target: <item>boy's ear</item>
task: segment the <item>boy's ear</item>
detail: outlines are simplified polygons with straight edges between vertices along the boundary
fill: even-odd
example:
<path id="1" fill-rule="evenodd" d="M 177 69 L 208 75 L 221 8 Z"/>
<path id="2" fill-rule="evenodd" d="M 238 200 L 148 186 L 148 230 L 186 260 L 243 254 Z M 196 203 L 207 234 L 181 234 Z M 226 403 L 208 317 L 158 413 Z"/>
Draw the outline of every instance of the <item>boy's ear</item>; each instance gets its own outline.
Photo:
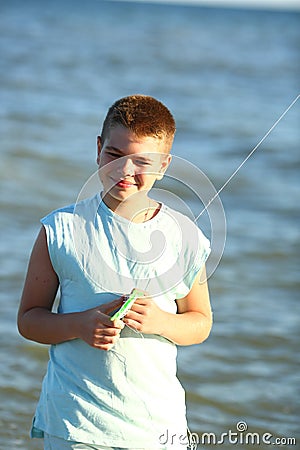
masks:
<path id="1" fill-rule="evenodd" d="M 161 180 L 163 177 L 167 169 L 171 162 L 172 158 L 172 157 L 169 153 L 167 156 L 166 154 L 162 160 L 161 166 L 159 170 L 159 174 L 157 176 L 157 180 Z"/>
<path id="2" fill-rule="evenodd" d="M 101 136 L 97 136 L 97 161 L 96 159 L 98 166 L 100 162 L 100 155 L 102 147 L 102 145 Z"/>

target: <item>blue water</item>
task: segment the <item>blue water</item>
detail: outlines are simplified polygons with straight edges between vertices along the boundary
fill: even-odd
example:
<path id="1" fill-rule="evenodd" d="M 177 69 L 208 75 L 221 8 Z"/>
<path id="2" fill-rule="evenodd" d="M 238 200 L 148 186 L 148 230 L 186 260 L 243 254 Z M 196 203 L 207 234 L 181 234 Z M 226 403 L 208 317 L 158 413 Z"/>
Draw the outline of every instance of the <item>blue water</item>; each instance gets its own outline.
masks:
<path id="1" fill-rule="evenodd" d="M 177 120 L 177 133 L 173 151 L 175 163 L 182 159 L 184 164 L 174 164 L 174 172 L 180 184 L 167 177 L 163 186 L 170 186 L 197 216 L 203 207 L 186 186 L 197 185 L 200 168 L 218 191 L 299 94 L 299 13 L 98 1 L 24 2 L 14 0 L 0 4 L 1 97 L 0 106 L 1 156 L 0 179 L 1 268 L 0 367 L 0 449 L 41 449 L 41 443 L 29 440 L 28 431 L 46 367 L 47 348 L 23 340 L 16 331 L 15 318 L 30 251 L 39 227 L 39 218 L 52 209 L 75 201 L 83 185 L 96 168 L 96 137 L 107 109 L 114 100 L 122 96 L 138 92 L 155 96 L 168 105 Z M 247 421 L 249 432 L 266 433 L 299 439 L 299 197 L 299 132 L 300 104 L 298 100 L 220 194 L 227 221 L 226 246 L 221 260 L 209 281 L 214 315 L 214 326 L 210 338 L 202 345 L 179 349 L 179 376 L 186 389 L 190 430 L 200 435 L 205 432 L 219 434 L 236 429 L 237 421 Z M 198 222 L 210 234 L 210 218 L 204 213 Z M 234 445 L 226 440 L 222 448 L 243 448 L 242 444 Z M 185 161 L 190 161 L 196 169 L 192 172 Z M 270 448 L 265 443 L 251 448 Z"/>

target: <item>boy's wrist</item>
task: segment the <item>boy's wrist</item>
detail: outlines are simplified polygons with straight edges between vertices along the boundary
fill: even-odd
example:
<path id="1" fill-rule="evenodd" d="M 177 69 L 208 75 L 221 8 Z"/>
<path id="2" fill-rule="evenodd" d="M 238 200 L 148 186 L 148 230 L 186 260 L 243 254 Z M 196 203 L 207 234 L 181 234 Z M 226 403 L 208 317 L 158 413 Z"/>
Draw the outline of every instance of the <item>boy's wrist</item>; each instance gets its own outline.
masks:
<path id="1" fill-rule="evenodd" d="M 75 339 L 80 339 L 82 336 L 82 327 L 83 317 L 84 312 L 76 312 L 78 313 L 74 313 L 70 314 L 69 319 L 69 324 L 70 340 Z"/>
<path id="2" fill-rule="evenodd" d="M 162 337 L 169 339 L 167 335 L 168 335 L 168 331 L 169 327 L 168 328 L 168 323 L 170 319 L 174 314 L 161 310 L 160 318 L 156 325 L 156 329 L 157 328 L 155 335 L 156 334 Z"/>

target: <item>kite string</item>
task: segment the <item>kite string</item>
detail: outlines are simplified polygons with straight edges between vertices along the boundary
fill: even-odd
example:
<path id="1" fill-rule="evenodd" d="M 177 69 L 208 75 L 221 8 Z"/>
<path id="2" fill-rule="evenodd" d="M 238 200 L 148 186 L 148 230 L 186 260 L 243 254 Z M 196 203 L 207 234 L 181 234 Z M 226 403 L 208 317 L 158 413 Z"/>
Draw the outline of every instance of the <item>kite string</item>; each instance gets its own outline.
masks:
<path id="1" fill-rule="evenodd" d="M 300 97 L 300 93 L 291 103 L 280 116 L 266 133 L 257 144 L 246 157 L 239 165 L 230 176 L 216 193 L 210 200 L 206 206 L 204 208 L 199 214 L 196 219 L 197 220 L 216 198 L 224 189 L 234 177 L 243 166 L 258 148 L 265 140 L 278 124 L 284 117 L 293 106 L 299 99 Z"/>

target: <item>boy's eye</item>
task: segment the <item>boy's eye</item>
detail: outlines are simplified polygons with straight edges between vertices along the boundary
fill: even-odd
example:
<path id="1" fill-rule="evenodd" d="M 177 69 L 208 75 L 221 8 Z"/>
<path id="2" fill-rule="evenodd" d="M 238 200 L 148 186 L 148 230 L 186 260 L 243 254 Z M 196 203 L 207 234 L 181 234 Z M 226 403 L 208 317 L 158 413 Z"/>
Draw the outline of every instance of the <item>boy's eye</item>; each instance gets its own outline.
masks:
<path id="1" fill-rule="evenodd" d="M 150 165 L 150 162 L 146 160 L 140 159 L 136 159 L 134 162 L 139 165 L 144 165 L 142 166 Z"/>
<path id="2" fill-rule="evenodd" d="M 141 166 L 147 166 L 151 165 L 151 161 L 141 158 L 135 158 L 131 161 L 135 164 Z M 109 157 L 114 159 L 123 157 L 123 155 L 116 152 L 112 150 L 107 150 L 106 153 Z"/>
<path id="3" fill-rule="evenodd" d="M 108 151 L 107 154 L 112 157 L 118 157 L 119 155 L 117 153 Z"/>

